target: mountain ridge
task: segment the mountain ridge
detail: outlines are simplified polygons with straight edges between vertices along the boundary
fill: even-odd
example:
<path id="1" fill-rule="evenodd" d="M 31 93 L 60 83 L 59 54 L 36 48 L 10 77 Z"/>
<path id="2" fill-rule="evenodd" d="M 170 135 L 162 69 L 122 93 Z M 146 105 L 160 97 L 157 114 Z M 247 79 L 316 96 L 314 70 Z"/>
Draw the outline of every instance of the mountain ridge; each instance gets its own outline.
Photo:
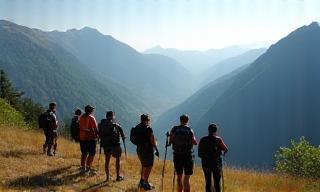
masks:
<path id="1" fill-rule="evenodd" d="M 195 128 L 197 135 L 205 135 L 207 131 L 207 127 L 210 122 L 215 122 L 219 124 L 221 128 L 220 132 L 224 137 L 226 142 L 233 151 L 230 151 L 230 161 L 237 165 L 257 165 L 270 167 L 272 164 L 272 158 L 276 150 L 281 146 L 286 146 L 291 140 L 304 136 L 314 144 L 318 143 L 316 137 L 320 132 L 317 128 L 320 126 L 320 122 L 316 117 L 320 114 L 317 109 L 320 105 L 320 92 L 316 88 L 320 83 L 320 79 L 316 72 L 320 70 L 320 58 L 317 53 L 320 48 L 320 29 L 319 25 L 312 24 L 297 29 L 273 45 L 262 55 L 251 64 L 241 71 L 225 81 L 221 84 L 229 84 L 221 90 L 212 83 L 205 88 L 200 95 L 195 94 L 185 101 L 185 103 L 191 103 L 171 109 L 177 112 L 174 114 L 191 113 L 191 125 Z M 203 114 L 197 110 L 191 110 L 197 106 L 192 106 L 192 103 L 199 103 L 205 105 L 206 101 L 210 108 Z M 197 113 L 201 113 L 202 117 L 196 117 L 197 120 L 193 121 L 193 118 Z M 168 117 L 160 117 L 161 122 L 169 121 Z M 244 149 L 243 146 L 248 146 L 250 149 Z M 184 107 L 189 106 L 187 112 Z M 217 94 L 219 94 L 218 98 L 213 97 Z"/>

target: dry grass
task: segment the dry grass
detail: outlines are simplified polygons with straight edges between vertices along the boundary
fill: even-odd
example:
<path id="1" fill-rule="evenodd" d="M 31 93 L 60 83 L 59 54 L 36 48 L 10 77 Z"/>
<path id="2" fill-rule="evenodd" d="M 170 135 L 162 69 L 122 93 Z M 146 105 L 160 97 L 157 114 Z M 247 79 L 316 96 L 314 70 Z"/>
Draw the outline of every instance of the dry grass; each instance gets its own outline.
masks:
<path id="1" fill-rule="evenodd" d="M 137 160 L 134 156 L 130 156 L 127 161 L 123 161 L 124 174 L 126 178 L 124 182 L 111 182 L 107 184 L 101 184 L 105 177 L 103 170 L 103 157 L 100 161 L 99 172 L 98 176 L 90 177 L 79 174 L 79 148 L 77 144 L 63 139 L 59 139 L 59 155 L 55 157 L 48 157 L 40 153 L 43 140 L 43 135 L 35 131 L 26 131 L 16 128 L 0 126 L 0 190 L 3 191 L 106 191 L 110 192 L 127 191 L 135 191 L 139 177 L 140 168 Z M 320 180 L 297 179 L 269 173 L 262 173 L 251 171 L 233 169 L 229 168 L 225 170 L 226 191 L 232 192 L 234 191 L 245 192 L 249 191 L 258 192 L 281 192 L 320 191 Z M 192 191 L 204 191 L 204 181 L 201 169 L 197 167 L 194 174 L 191 179 L 192 187 Z M 160 191 L 162 161 L 156 161 L 150 180 L 156 185 L 156 191 Z M 165 191 L 172 191 L 172 164 L 168 163 L 166 168 Z M 94 164 L 97 168 L 97 157 Z"/>

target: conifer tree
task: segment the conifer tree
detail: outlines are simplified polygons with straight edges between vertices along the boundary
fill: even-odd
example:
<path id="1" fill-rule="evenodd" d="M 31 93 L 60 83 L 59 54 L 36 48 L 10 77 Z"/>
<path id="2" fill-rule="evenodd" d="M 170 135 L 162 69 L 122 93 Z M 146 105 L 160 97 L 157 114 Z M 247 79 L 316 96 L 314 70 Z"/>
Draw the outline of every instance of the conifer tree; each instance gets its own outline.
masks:
<path id="1" fill-rule="evenodd" d="M 22 96 L 25 93 L 17 91 L 12 85 L 10 81 L 7 77 L 6 73 L 2 70 L 0 70 L 0 98 L 5 99 L 9 104 L 15 108 L 19 108 L 20 106 L 20 100 Z"/>

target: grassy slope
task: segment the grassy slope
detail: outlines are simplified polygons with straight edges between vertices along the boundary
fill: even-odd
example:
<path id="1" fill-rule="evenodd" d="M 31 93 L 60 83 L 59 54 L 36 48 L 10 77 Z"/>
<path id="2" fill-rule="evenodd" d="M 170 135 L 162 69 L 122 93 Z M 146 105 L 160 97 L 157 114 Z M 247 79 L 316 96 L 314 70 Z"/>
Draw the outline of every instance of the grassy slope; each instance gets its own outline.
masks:
<path id="1" fill-rule="evenodd" d="M 23 126 L 25 125 L 23 116 L 13 108 L 4 100 L 0 98 L 0 125 L 3 124 L 5 124 L 13 126 Z"/>
<path id="2" fill-rule="evenodd" d="M 104 180 L 103 167 L 103 159 L 100 160 L 100 171 L 98 176 L 88 177 L 79 174 L 78 170 L 79 160 L 79 148 L 77 144 L 68 141 L 64 139 L 59 139 L 59 155 L 55 157 L 48 157 L 40 153 L 43 140 L 42 134 L 35 131 L 24 131 L 20 129 L 9 126 L 0 125 L 0 190 L 4 191 L 15 190 L 30 190 L 39 189 L 42 191 L 52 190 L 63 191 L 79 191 L 83 190 L 88 191 L 135 191 L 136 184 L 139 178 L 139 164 L 136 157 L 130 156 L 127 161 L 123 161 L 123 166 L 126 170 L 125 172 L 126 180 L 120 183 L 112 182 L 103 186 L 95 185 L 100 183 Z M 225 172 L 226 185 L 226 191 L 320 191 L 320 182 L 316 181 L 301 179 L 296 179 L 273 174 L 261 173 L 251 171 L 237 170 L 228 168 Z M 204 182 L 201 170 L 196 168 L 195 173 L 192 177 L 192 191 L 203 191 Z M 156 191 L 160 191 L 159 188 L 161 181 L 161 171 L 162 161 L 157 161 L 150 179 L 157 187 Z M 169 163 L 166 168 L 165 191 L 171 191 L 172 181 L 172 164 Z M 97 158 L 94 165 L 97 167 Z"/>

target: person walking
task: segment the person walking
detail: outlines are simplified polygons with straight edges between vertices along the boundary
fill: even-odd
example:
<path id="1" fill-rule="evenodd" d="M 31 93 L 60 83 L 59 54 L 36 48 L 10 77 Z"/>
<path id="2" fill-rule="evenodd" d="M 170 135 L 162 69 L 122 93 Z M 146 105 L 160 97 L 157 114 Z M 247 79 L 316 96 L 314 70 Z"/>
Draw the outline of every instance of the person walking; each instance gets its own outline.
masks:
<path id="1" fill-rule="evenodd" d="M 159 159 L 159 152 L 157 147 L 157 143 L 151 127 L 150 126 L 150 119 L 149 115 L 143 113 L 140 117 L 141 122 L 135 127 L 131 129 L 130 138 L 131 142 L 136 145 L 137 145 L 136 151 L 141 164 L 141 175 L 138 187 L 141 189 L 147 190 L 151 190 L 155 188 L 149 181 L 149 177 L 153 166 L 154 160 L 154 153 Z"/>
<path id="2" fill-rule="evenodd" d="M 172 128 L 170 132 L 169 144 L 168 145 L 172 144 L 173 152 L 173 158 L 175 171 L 177 175 L 177 182 L 178 186 L 177 191 L 180 192 L 184 191 L 185 192 L 190 192 L 190 180 L 189 182 L 190 177 L 193 173 L 193 167 L 194 163 L 193 156 L 193 146 L 198 144 L 197 143 L 193 130 L 188 126 L 189 119 L 188 115 L 185 114 L 180 116 L 180 125 Z"/>
<path id="3" fill-rule="evenodd" d="M 53 102 L 49 104 L 49 109 L 45 112 L 39 116 L 39 127 L 43 129 L 44 131 L 45 138 L 45 142 L 43 145 L 43 153 L 48 155 L 49 156 L 53 156 L 55 153 L 56 148 L 57 144 L 57 133 L 58 123 L 56 115 L 56 112 L 57 104 Z M 52 147 L 54 147 L 54 154 L 52 151 Z"/>
<path id="4" fill-rule="evenodd" d="M 93 106 L 89 105 L 88 104 L 85 108 L 85 113 L 80 117 L 79 122 L 79 129 L 80 131 L 79 136 L 81 152 L 81 169 L 82 171 L 87 173 L 90 175 L 95 175 L 96 171 L 92 168 L 92 166 L 96 152 L 96 141 L 98 137 L 97 124 L 95 117 L 93 116 L 94 108 Z"/>
<path id="5" fill-rule="evenodd" d="M 201 139 L 199 143 L 198 154 L 198 155 L 201 159 L 202 167 L 204 173 L 206 184 L 206 192 L 213 192 L 212 187 L 212 175 L 214 179 L 214 186 L 215 192 L 220 192 L 221 190 L 221 181 L 222 165 L 222 161 L 221 154 L 225 155 L 227 153 L 228 149 L 223 140 L 221 137 L 217 136 L 217 125 L 212 123 L 213 124 L 209 124 L 208 129 L 209 134 Z"/>
<path id="6" fill-rule="evenodd" d="M 110 177 L 109 169 L 109 165 L 111 156 L 113 156 L 116 160 L 116 181 L 120 181 L 124 180 L 124 178 L 120 173 L 120 162 L 122 151 L 120 144 L 120 139 L 121 137 L 124 143 L 125 136 L 123 130 L 119 124 L 115 122 L 115 115 L 113 111 L 108 111 L 106 114 L 106 119 L 102 119 L 100 123 L 99 124 L 98 129 L 100 140 L 100 144 L 103 148 L 105 156 L 105 165 L 106 181 L 109 181 Z"/>

